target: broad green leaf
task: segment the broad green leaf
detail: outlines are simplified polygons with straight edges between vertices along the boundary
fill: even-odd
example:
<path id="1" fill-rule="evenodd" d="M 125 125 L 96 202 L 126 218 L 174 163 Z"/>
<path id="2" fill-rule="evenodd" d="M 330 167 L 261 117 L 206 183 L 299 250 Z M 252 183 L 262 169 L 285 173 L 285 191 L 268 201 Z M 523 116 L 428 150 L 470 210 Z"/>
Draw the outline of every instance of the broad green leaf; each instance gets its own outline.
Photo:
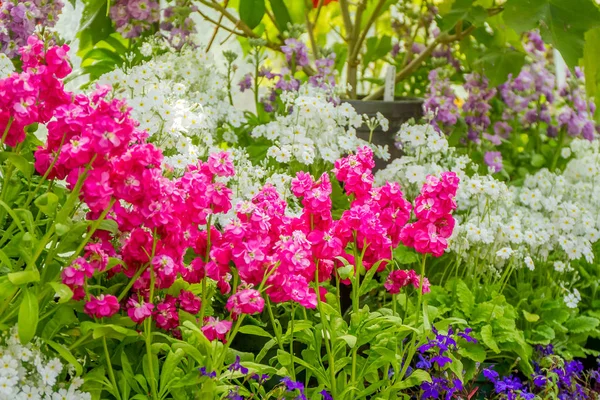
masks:
<path id="1" fill-rule="evenodd" d="M 431 383 L 431 377 L 429 373 L 421 369 L 417 369 L 412 372 L 409 376 L 400 382 L 396 383 L 393 387 L 396 389 L 405 389 L 417 386 L 426 381 Z"/>
<path id="2" fill-rule="evenodd" d="M 545 165 L 546 161 L 545 157 L 543 155 L 539 154 L 533 154 L 532 158 L 531 159 L 531 165 L 537 168 L 540 168 Z"/>
<path id="3" fill-rule="evenodd" d="M 555 338 L 555 332 L 550 326 L 546 325 L 541 325 L 536 327 L 531 333 L 530 342 L 535 343 L 548 344 L 551 340 Z"/>
<path id="4" fill-rule="evenodd" d="M 481 363 L 485 361 L 486 357 L 486 353 L 485 348 L 481 345 L 477 343 L 463 343 L 465 344 L 460 344 L 458 353 L 463 357 L 468 358 L 476 362 Z"/>
<path id="5" fill-rule="evenodd" d="M 489 52 L 481 57 L 475 64 L 481 66 L 484 74 L 489 80 L 491 86 L 496 86 L 505 83 L 510 73 L 514 77 L 518 75 L 525 62 L 525 56 L 523 53 L 510 49 L 503 49 L 501 50 Z"/>
<path id="6" fill-rule="evenodd" d="M 393 251 L 393 255 L 394 259 L 397 263 L 402 265 L 411 264 L 415 263 L 419 261 L 419 255 L 412 249 L 401 244 Z"/>
<path id="7" fill-rule="evenodd" d="M 251 29 L 256 28 L 260 23 L 266 11 L 265 6 L 264 0 L 240 0 L 239 5 L 239 14 L 242 21 Z"/>
<path id="8" fill-rule="evenodd" d="M 37 298 L 31 289 L 23 288 L 22 300 L 19 308 L 18 321 L 18 332 L 21 344 L 26 344 L 30 342 L 35 335 L 38 323 L 39 315 L 39 311 Z"/>
<path id="9" fill-rule="evenodd" d="M 578 333 L 589 332 L 597 328 L 600 322 L 598 319 L 592 317 L 584 316 L 579 316 L 575 318 L 567 321 L 563 324 L 573 333 Z"/>
<path id="10" fill-rule="evenodd" d="M 11 152 L 0 152 L 0 160 L 7 160 L 28 179 L 32 174 L 34 169 L 33 164 L 29 162 L 26 158 L 21 155 Z"/>
<path id="11" fill-rule="evenodd" d="M 166 393 L 173 376 L 174 372 L 178 365 L 185 356 L 185 352 L 181 349 L 177 349 L 177 350 L 169 352 L 163 364 L 162 365 L 162 369 L 160 377 L 160 390 L 161 394 Z"/>
<path id="12" fill-rule="evenodd" d="M 544 40 L 557 48 L 567 63 L 571 67 L 578 65 L 579 59 L 583 56 L 584 40 L 584 35 L 589 29 L 600 26 L 600 10 L 593 0 L 508 0 L 504 6 L 503 17 L 507 24 L 520 33 L 535 29 L 539 29 Z"/>
<path id="13" fill-rule="evenodd" d="M 275 21 L 280 32 L 287 31 L 288 27 L 292 22 L 290 14 L 283 0 L 269 0 L 275 19 Z"/>
<path id="14" fill-rule="evenodd" d="M 523 314 L 525 318 L 528 322 L 535 322 L 539 320 L 540 318 L 540 316 L 539 315 L 530 313 L 525 310 L 522 310 Z"/>
<path id="15" fill-rule="evenodd" d="M 494 338 L 492 327 L 490 324 L 483 326 L 480 333 L 481 333 L 482 340 L 484 344 L 488 346 L 491 350 L 498 354 L 500 350 Z"/>
<path id="16" fill-rule="evenodd" d="M 251 325 L 245 325 L 241 327 L 240 326 L 239 333 L 240 333 L 257 336 L 267 337 L 268 338 L 272 338 L 273 336 L 262 328 L 257 326 Z"/>
<path id="17" fill-rule="evenodd" d="M 53 288 L 55 292 L 55 296 L 59 298 L 58 303 L 61 304 L 67 302 L 72 298 L 73 294 L 72 290 L 66 285 L 62 283 L 56 282 L 49 282 L 49 285 Z"/>
<path id="18" fill-rule="evenodd" d="M 59 199 L 57 195 L 51 192 L 47 192 L 35 199 L 34 203 L 45 215 L 51 216 L 55 213 L 57 208 Z"/>
<path id="19" fill-rule="evenodd" d="M 347 334 L 349 335 L 345 335 L 339 336 L 339 340 L 340 339 L 347 343 L 347 344 L 350 348 L 354 348 L 354 345 L 355 347 L 357 341 L 357 337 L 353 335 Z"/>
<path id="20" fill-rule="evenodd" d="M 40 272 L 36 269 L 28 270 L 10 273 L 7 275 L 10 282 L 15 285 L 18 286 L 40 281 Z"/>
<path id="21" fill-rule="evenodd" d="M 456 283 L 456 294 L 459 300 L 460 308 L 467 316 L 470 315 L 475 303 L 475 298 L 473 294 L 464 281 L 458 280 Z"/>
<path id="22" fill-rule="evenodd" d="M 600 27 L 590 30 L 585 34 L 584 57 L 584 69 L 585 76 L 586 94 L 590 97 L 592 97 L 600 95 Z"/>

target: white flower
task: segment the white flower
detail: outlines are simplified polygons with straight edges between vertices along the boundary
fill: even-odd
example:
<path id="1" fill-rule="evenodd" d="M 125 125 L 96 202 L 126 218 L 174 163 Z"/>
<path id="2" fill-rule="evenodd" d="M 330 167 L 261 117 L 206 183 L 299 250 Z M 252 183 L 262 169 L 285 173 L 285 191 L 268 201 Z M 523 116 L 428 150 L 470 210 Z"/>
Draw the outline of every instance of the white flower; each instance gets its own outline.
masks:
<path id="1" fill-rule="evenodd" d="M 535 269 L 535 266 L 533 261 L 531 257 L 528 256 L 524 258 L 524 262 L 528 269 L 532 271 L 536 270 Z"/>
<path id="2" fill-rule="evenodd" d="M 567 307 L 572 308 L 577 308 L 578 303 L 581 301 L 581 296 L 578 290 L 577 289 L 573 289 L 573 291 L 569 293 L 569 292 L 564 296 L 564 300 Z"/>
<path id="3" fill-rule="evenodd" d="M 554 270 L 561 273 L 565 272 L 565 271 L 567 268 L 567 264 L 561 261 L 555 261 L 553 264 Z"/>
<path id="4" fill-rule="evenodd" d="M 563 147 L 561 151 L 561 157 L 565 159 L 569 158 L 571 155 L 571 149 L 567 147 Z"/>
<path id="5" fill-rule="evenodd" d="M 505 260 L 509 258 L 514 252 L 512 248 L 508 247 L 504 247 L 496 252 L 496 256 L 501 259 Z"/>
<path id="6" fill-rule="evenodd" d="M 144 43 L 143 43 L 140 49 L 140 53 L 145 57 L 149 57 L 152 55 L 153 51 L 152 45 L 150 43 L 146 42 Z"/>
<path id="7" fill-rule="evenodd" d="M 425 168 L 423 166 L 417 165 L 412 165 L 406 168 L 406 179 L 411 183 L 421 183 L 425 180 L 426 174 Z"/>

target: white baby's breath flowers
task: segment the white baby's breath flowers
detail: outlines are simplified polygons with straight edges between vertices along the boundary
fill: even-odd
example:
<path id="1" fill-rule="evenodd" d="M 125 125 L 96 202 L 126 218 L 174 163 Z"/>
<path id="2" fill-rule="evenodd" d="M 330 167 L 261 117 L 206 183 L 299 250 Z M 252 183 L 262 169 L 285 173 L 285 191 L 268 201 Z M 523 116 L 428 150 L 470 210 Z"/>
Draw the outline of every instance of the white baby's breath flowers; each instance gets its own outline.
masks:
<path id="1" fill-rule="evenodd" d="M 58 358 L 50 358 L 43 354 L 36 339 L 25 345 L 21 345 L 19 340 L 16 326 L 0 336 L 0 400 L 24 400 L 28 399 L 47 400 L 61 399 L 78 400 L 91 400 L 91 394 L 80 391 L 84 380 L 70 373 L 65 371 L 65 367 Z"/>
<path id="2" fill-rule="evenodd" d="M 363 124 L 363 119 L 349 103 L 336 104 L 328 100 L 325 90 L 307 85 L 303 85 L 297 92 L 290 91 L 282 93 L 281 98 L 288 113 L 276 116 L 275 120 L 265 124 L 256 126 L 250 134 L 255 138 L 264 138 L 270 141 L 271 145 L 267 152 L 268 157 L 280 163 L 286 163 L 297 161 L 305 165 L 309 165 L 319 159 L 331 163 L 362 145 L 369 145 L 377 156 L 384 159 L 389 158 L 388 148 L 372 145 L 357 137 L 355 130 Z M 381 125 L 384 129 L 387 122 L 382 115 L 367 120 L 375 126 Z"/>

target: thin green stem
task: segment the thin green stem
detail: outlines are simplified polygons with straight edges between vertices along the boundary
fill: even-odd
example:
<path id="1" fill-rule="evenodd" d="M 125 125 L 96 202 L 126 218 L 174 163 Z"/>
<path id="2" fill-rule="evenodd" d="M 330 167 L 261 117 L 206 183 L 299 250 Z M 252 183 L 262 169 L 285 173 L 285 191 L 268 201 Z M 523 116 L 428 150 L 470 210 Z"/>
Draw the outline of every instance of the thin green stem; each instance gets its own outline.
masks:
<path id="1" fill-rule="evenodd" d="M 206 308 L 206 304 L 208 300 L 207 297 L 207 279 L 208 279 L 205 275 L 202 280 L 201 306 L 200 314 L 200 318 L 199 320 L 202 325 L 204 323 L 204 319 Z M 209 215 L 207 221 L 207 246 L 204 263 L 208 263 L 209 259 L 210 252 L 211 246 L 211 231 L 212 215 Z"/>
<path id="2" fill-rule="evenodd" d="M 315 270 L 315 278 L 316 290 L 317 304 L 322 325 L 323 329 L 323 339 L 328 357 L 329 362 L 330 378 L 331 393 L 333 398 L 335 399 L 337 395 L 337 391 L 335 375 L 335 367 L 334 356 L 330 345 L 329 340 L 333 341 L 333 332 L 331 332 L 331 329 L 328 329 L 328 325 L 322 305 L 322 302 L 320 298 L 319 281 L 319 266 L 317 260 L 317 264 Z"/>
<path id="3" fill-rule="evenodd" d="M 108 370 L 109 377 L 115 394 L 118 400 L 121 400 L 119 389 L 117 385 L 108 350 L 106 338 L 104 335 L 102 338 L 103 347 Z"/>

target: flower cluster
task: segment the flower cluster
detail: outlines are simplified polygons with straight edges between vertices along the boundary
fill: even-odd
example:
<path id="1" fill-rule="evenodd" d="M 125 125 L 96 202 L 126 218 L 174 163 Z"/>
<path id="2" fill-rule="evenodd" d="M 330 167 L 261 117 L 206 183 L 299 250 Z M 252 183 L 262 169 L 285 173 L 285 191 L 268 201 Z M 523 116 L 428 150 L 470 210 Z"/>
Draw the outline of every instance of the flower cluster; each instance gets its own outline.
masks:
<path id="1" fill-rule="evenodd" d="M 0 54 L 5 54 L 10 58 L 17 57 L 19 48 L 25 46 L 30 35 L 34 33 L 36 26 L 40 25 L 48 28 L 54 26 L 61 11 L 64 5 L 63 0 L 37 0 L 23 1 L 7 0 L 0 3 Z"/>
<path id="2" fill-rule="evenodd" d="M 537 346 L 537 359 L 534 363 L 534 373 L 529 381 L 525 382 L 515 375 L 500 376 L 493 368 L 484 369 L 483 374 L 494 386 L 494 391 L 502 399 L 522 399 L 531 400 L 537 398 L 541 395 L 552 396 L 560 400 L 577 399 L 594 399 L 597 392 L 597 387 L 600 382 L 600 364 L 598 369 L 586 372 L 581 361 L 575 360 L 568 361 L 553 354 L 552 344 L 545 347 Z"/>
<path id="3" fill-rule="evenodd" d="M 453 126 L 457 123 L 459 115 L 459 110 L 456 102 L 457 98 L 451 87 L 449 77 L 445 73 L 445 69 L 441 68 L 437 68 L 430 71 L 428 77 L 430 84 L 428 88 L 429 92 L 423 106 L 424 113 L 432 112 L 434 116 L 432 123 L 441 130 L 446 126 Z"/>
<path id="4" fill-rule="evenodd" d="M 289 163 L 293 161 L 298 161 L 305 165 L 309 165 L 318 160 L 322 160 L 332 163 L 346 153 L 367 144 L 364 140 L 360 139 L 356 136 L 356 129 L 362 125 L 363 119 L 349 103 L 337 105 L 327 100 L 329 96 L 326 90 L 308 85 L 304 85 L 297 91 L 284 92 L 281 97 L 288 112 L 284 115 L 277 115 L 274 121 L 255 127 L 250 135 L 255 138 L 263 137 L 269 140 L 272 144 L 267 153 L 268 157 L 280 163 Z M 372 146 L 379 157 L 384 158 L 389 154 L 387 148 Z"/>
<path id="5" fill-rule="evenodd" d="M 402 288 L 412 284 L 414 288 L 418 289 L 421 284 L 421 279 L 419 275 L 413 270 L 408 271 L 404 270 L 393 270 L 388 276 L 384 285 L 385 289 L 391 294 L 398 294 Z M 423 287 L 422 292 L 426 293 L 430 292 L 430 286 L 429 281 L 427 277 L 423 277 Z"/>
<path id="6" fill-rule="evenodd" d="M 472 73 L 465 76 L 466 81 L 464 86 L 468 93 L 468 97 L 463 106 L 463 111 L 465 114 L 465 121 L 468 127 L 468 132 L 467 136 L 471 141 L 478 142 L 480 141 L 482 133 L 485 132 L 491 123 L 489 115 L 491 108 L 490 101 L 496 94 L 496 89 L 489 87 L 489 82 L 486 77 L 476 73 Z"/>
<path id="7" fill-rule="evenodd" d="M 565 155 L 569 160 L 564 172 L 552 173 L 544 169 L 526 177 L 522 187 L 508 189 L 507 185 L 491 176 L 467 172 L 476 169 L 469 157 L 461 155 L 453 148 L 448 147 L 447 140 L 429 125 L 405 126 L 401 130 L 399 136 L 403 144 L 405 155 L 400 159 L 395 160 L 384 170 L 377 172 L 377 182 L 398 180 L 409 196 L 416 194 L 419 185 L 423 183 L 427 174 L 438 174 L 442 171 L 449 170 L 455 172 L 462 182 L 456 196 L 458 208 L 454 215 L 457 221 L 453 234 L 448 241 L 450 251 L 456 254 L 468 265 L 488 265 L 492 273 L 496 274 L 504 267 L 536 269 L 536 265 L 547 264 L 555 271 L 556 296 L 564 295 L 567 304 L 573 308 L 582 297 L 569 287 L 577 277 L 570 266 L 570 262 L 584 258 L 589 262 L 593 261 L 592 245 L 599 240 L 600 223 L 594 210 L 599 207 L 597 182 L 600 177 L 600 171 L 597 166 L 600 161 L 600 143 L 579 139 L 573 140 Z"/>
<path id="8" fill-rule="evenodd" d="M 70 101 L 72 95 L 65 92 L 61 80 L 72 71 L 67 59 L 68 46 L 54 46 L 45 51 L 44 43 L 35 36 L 27 38 L 27 46 L 20 48 L 23 72 L 19 73 L 14 72 L 6 78 L 0 80 L 0 132 L 2 132 L 2 143 L 13 146 L 25 140 L 25 127 L 34 123 L 44 123 L 50 120 L 55 108 Z"/>
<path id="9" fill-rule="evenodd" d="M 454 172 L 443 172 L 439 179 L 432 175 L 427 176 L 426 181 L 421 190 L 421 194 L 415 199 L 414 211 L 417 221 L 404 227 L 402 231 L 401 240 L 405 246 L 414 247 L 417 252 L 424 254 L 429 253 L 437 257 L 441 256 L 448 246 L 447 240 L 452 234 L 455 223 L 452 213 L 457 207 L 455 198 L 460 180 Z"/>
<path id="10" fill-rule="evenodd" d="M 478 342 L 470 335 L 471 329 L 467 327 L 464 332 L 456 331 L 449 325 L 447 333 L 439 332 L 435 327 L 431 327 L 435 338 L 430 338 L 426 344 L 419 346 L 417 355 L 419 357 L 414 366 L 419 369 L 430 371 L 432 377 L 431 382 L 423 382 L 420 387 L 422 391 L 422 399 L 450 399 L 464 389 L 463 384 L 459 378 L 453 373 L 449 373 L 446 369 L 453 361 L 449 356 L 458 350 L 457 340 L 462 339 L 467 342 L 474 343 Z"/>
<path id="11" fill-rule="evenodd" d="M 112 5 L 110 9 L 110 15 L 111 19 L 115 24 L 117 30 L 124 38 L 133 38 L 138 36 L 144 31 L 150 29 L 153 24 L 159 21 L 160 15 L 160 5 L 158 1 L 150 0 L 116 0 Z"/>
<path id="12" fill-rule="evenodd" d="M 40 350 L 41 341 L 37 338 L 32 342 L 22 346 L 15 326 L 0 336 L 0 400 L 19 399 L 61 399 L 66 398 L 76 400 L 89 400 L 93 397 L 89 394 L 79 390 L 83 383 L 83 379 L 75 376 L 74 371 L 65 368 L 58 358 L 48 358 Z"/>

